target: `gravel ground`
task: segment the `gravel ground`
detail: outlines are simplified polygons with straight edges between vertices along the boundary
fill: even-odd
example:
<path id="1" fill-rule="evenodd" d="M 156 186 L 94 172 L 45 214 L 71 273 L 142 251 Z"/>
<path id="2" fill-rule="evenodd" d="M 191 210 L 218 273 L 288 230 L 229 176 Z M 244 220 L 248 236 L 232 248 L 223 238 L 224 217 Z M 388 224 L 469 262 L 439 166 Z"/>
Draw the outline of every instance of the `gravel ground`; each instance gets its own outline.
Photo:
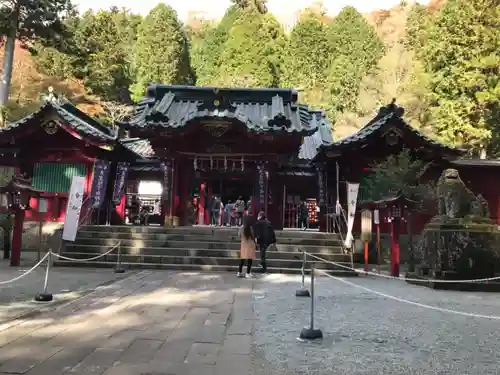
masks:
<path id="1" fill-rule="evenodd" d="M 301 329 L 309 324 L 310 299 L 296 298 L 293 293 L 300 286 L 298 276 L 271 275 L 256 282 L 255 286 L 254 307 L 256 316 L 255 327 L 255 340 L 256 358 L 263 358 L 258 365 L 265 374 L 284 374 L 333 375 L 354 374 L 358 375 L 445 374 L 475 375 L 500 374 L 500 343 L 497 336 L 500 328 L 500 320 L 466 317 L 432 310 L 403 303 L 382 297 L 326 277 L 316 278 L 316 327 L 323 329 L 324 341 L 315 343 L 300 342 L 297 338 Z M 500 315 L 500 294 L 439 291 L 407 284 L 399 281 L 360 277 L 347 279 L 347 281 L 390 295 L 421 303 L 444 308 L 485 315 Z"/>

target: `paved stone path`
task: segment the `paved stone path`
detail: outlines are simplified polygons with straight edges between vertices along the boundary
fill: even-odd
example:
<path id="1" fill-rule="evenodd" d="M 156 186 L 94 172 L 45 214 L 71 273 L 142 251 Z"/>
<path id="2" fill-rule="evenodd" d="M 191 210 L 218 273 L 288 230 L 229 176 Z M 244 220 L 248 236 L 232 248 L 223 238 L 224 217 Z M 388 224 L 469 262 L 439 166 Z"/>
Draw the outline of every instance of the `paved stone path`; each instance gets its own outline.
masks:
<path id="1" fill-rule="evenodd" d="M 298 276 L 272 275 L 254 280 L 237 279 L 234 274 L 214 274 L 199 272 L 141 271 L 69 303 L 30 318 L 19 319 L 0 325 L 0 374 L 55 375 L 275 375 L 404 375 L 497 375 L 500 361 L 499 321 L 453 315 L 396 302 L 324 277 L 318 278 L 316 286 L 316 325 L 324 331 L 324 340 L 316 343 L 299 342 L 297 337 L 302 327 L 309 323 L 310 299 L 298 299 L 293 295 L 299 284 Z M 481 314 L 500 315 L 500 294 L 437 291 L 392 280 L 358 277 L 349 281 L 395 296 L 435 306 Z"/>
<path id="2" fill-rule="evenodd" d="M 252 304 L 252 291 L 254 280 L 237 279 L 233 274 L 179 273 L 164 271 L 142 271 L 59 308 L 31 319 L 24 320 L 20 319 L 7 327 L 0 327 L 0 374 L 55 375 L 61 374 L 146 375 L 159 374 L 180 375 L 253 375 L 252 334 L 254 319 Z"/>
<path id="3" fill-rule="evenodd" d="M 64 303 L 71 300 L 79 297 L 103 284 L 108 284 L 121 279 L 126 275 L 120 274 L 115 274 L 112 269 L 70 268 L 54 267 L 50 269 L 48 291 L 54 295 L 54 301 L 51 305 Z M 24 277 L 12 283 L 0 284 L 0 324 L 7 322 L 21 315 L 34 313 L 40 309 L 40 305 L 33 301 L 34 296 L 38 293 L 43 291 L 43 287 L 45 278 L 45 264 Z M 10 280 L 22 274 L 31 268 L 31 266 L 26 266 L 15 268 L 9 266 L 8 261 L 2 260 L 0 263 L 0 281 Z"/>

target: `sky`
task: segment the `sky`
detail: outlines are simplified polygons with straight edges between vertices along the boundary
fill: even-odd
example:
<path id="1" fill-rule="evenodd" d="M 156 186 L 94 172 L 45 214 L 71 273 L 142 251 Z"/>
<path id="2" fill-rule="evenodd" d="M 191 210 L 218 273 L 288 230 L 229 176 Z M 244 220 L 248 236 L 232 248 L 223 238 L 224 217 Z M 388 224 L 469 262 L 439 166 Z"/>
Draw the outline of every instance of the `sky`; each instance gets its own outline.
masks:
<path id="1" fill-rule="evenodd" d="M 176 10 L 181 20 L 186 20 L 189 10 L 201 11 L 206 13 L 207 18 L 218 19 L 222 17 L 231 0 L 164 0 L 163 2 L 171 6 Z M 146 14 L 161 1 L 154 0 L 73 0 L 77 5 L 80 11 L 85 11 L 89 9 L 107 9 L 113 5 L 120 7 L 124 7 L 135 13 Z M 400 2 L 399 0 L 323 0 L 322 2 L 330 14 L 336 14 L 345 6 L 350 5 L 355 7 L 361 12 L 367 12 L 379 9 L 388 9 Z M 267 0 L 268 9 L 280 19 L 287 18 L 297 11 L 305 8 L 315 1 L 313 0 Z M 423 0 L 419 3 L 427 3 L 429 0 Z"/>

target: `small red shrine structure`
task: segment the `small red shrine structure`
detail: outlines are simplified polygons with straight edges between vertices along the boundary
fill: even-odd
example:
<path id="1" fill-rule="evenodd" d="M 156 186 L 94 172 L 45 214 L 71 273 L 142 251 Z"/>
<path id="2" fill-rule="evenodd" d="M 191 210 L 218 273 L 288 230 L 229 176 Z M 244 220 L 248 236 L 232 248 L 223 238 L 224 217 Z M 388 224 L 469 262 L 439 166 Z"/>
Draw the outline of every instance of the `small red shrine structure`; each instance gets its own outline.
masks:
<path id="1" fill-rule="evenodd" d="M 14 223 L 12 237 L 12 245 L 10 257 L 11 262 L 11 266 L 20 266 L 20 260 L 23 229 L 24 226 L 25 212 L 31 209 L 29 204 L 32 197 L 39 197 L 42 191 L 32 187 L 31 180 L 23 177 L 13 177 L 11 181 L 6 185 L 0 188 L 0 194 L 6 195 L 7 199 L 7 211 L 14 216 Z"/>

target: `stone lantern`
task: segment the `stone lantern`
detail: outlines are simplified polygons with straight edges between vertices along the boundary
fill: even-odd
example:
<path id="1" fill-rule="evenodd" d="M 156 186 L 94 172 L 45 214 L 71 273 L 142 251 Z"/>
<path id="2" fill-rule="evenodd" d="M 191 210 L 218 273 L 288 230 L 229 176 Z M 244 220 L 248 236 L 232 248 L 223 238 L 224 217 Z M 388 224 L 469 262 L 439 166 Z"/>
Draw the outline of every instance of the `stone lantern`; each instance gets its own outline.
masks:
<path id="1" fill-rule="evenodd" d="M 30 179 L 19 177 L 13 177 L 11 181 L 6 185 L 0 188 L 0 194 L 4 194 L 7 199 L 7 204 L 8 212 L 14 216 L 14 224 L 12 236 L 12 247 L 10 259 L 11 259 L 10 266 L 20 266 L 20 254 L 21 250 L 25 211 L 31 209 L 29 205 L 30 199 L 40 195 L 41 191 L 32 187 Z"/>

